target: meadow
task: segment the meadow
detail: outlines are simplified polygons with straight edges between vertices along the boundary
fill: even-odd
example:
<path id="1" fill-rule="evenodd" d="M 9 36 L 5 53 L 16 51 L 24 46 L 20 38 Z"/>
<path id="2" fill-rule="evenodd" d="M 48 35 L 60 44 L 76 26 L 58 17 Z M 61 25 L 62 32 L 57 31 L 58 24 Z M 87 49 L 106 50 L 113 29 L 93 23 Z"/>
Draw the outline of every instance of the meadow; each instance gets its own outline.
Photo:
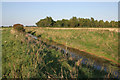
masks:
<path id="1" fill-rule="evenodd" d="M 71 56 L 68 56 L 66 54 L 61 53 L 61 51 L 57 50 L 51 46 L 51 45 L 47 44 L 43 41 L 42 40 L 39 40 L 38 39 L 37 40 L 29 36 L 29 35 L 26 33 L 25 32 L 19 32 L 12 29 L 12 28 L 4 29 L 2 30 L 2 76 L 3 78 L 114 78 L 114 76 L 111 73 L 108 73 L 102 70 L 97 70 L 93 66 L 89 66 L 89 65 L 81 64 L 81 60 L 76 60 L 72 58 Z M 62 40 L 66 40 L 70 42 L 67 43 L 67 45 L 70 45 L 70 43 L 72 44 L 73 43 L 74 44 L 73 47 L 77 45 L 78 42 L 77 41 L 78 40 L 77 37 L 75 37 L 76 34 L 75 32 L 77 31 L 71 30 L 73 32 L 74 31 L 74 33 L 70 33 L 69 30 L 63 30 L 63 31 L 57 30 L 55 34 L 55 31 L 54 30 L 44 30 L 43 31 L 41 30 L 40 30 L 38 35 L 40 36 L 40 34 L 42 34 L 42 37 L 45 37 L 56 41 L 58 41 L 58 39 L 60 39 L 60 41 L 62 41 Z M 50 36 L 50 33 L 52 33 L 53 32 L 54 34 L 51 34 L 51 35 L 59 35 L 57 38 L 55 36 L 53 37 Z M 93 48 L 97 46 L 93 46 L 92 48 L 90 48 L 91 44 L 86 45 L 88 46 L 88 48 L 92 49 Z M 69 41 L 69 40 L 71 40 L 70 38 L 72 38 L 74 41 L 77 42 L 77 43 L 74 43 L 73 41 Z M 79 38 L 82 37 L 82 35 L 84 36 L 85 34 L 79 35 L 79 36 L 77 35 Z M 68 36 L 72 35 L 72 37 L 68 38 L 68 37 L 66 37 L 67 34 Z M 48 34 L 47 35 L 45 35 L 45 31 L 46 33 L 49 33 L 49 37 Z M 115 33 L 113 34 L 114 38 L 116 36 Z M 96 34 L 98 36 L 100 37 L 100 34 Z M 83 49 L 86 49 L 86 47 L 82 47 Z M 88 37 L 89 40 L 92 36 Z M 91 32 L 91 34 L 94 34 L 95 35 L 95 33 L 93 33 Z M 36 32 L 36 36 L 38 32 Z M 40 32 L 44 32 L 44 36 L 43 33 Z M 79 42 L 79 44 L 83 42 Z M 64 37 L 64 39 L 61 38 Z M 86 40 L 87 37 L 86 38 L 84 38 Z M 87 42 L 90 42 L 87 40 Z M 85 45 L 85 43 L 82 44 Z M 64 33 L 67 32 L 66 34 Z M 104 37 L 106 37 L 105 35 Z M 90 31 L 89 34 L 90 34 Z M 60 34 L 61 34 L 61 37 Z M 109 41 L 110 42 L 111 40 Z"/>
<path id="2" fill-rule="evenodd" d="M 31 31 L 36 33 L 34 35 L 42 37 L 40 38 L 45 38 L 56 42 L 67 46 L 70 47 L 83 51 L 87 52 L 93 55 L 95 55 L 99 57 L 101 57 L 108 60 L 112 61 L 112 63 L 118 63 L 118 53 L 119 55 L 118 50 L 118 29 L 114 29 L 110 28 L 106 29 L 105 27 L 105 29 L 101 28 L 97 29 L 98 28 L 94 29 L 66 29 L 44 28 L 27 28 L 26 26 L 26 31 L 29 32 Z"/>

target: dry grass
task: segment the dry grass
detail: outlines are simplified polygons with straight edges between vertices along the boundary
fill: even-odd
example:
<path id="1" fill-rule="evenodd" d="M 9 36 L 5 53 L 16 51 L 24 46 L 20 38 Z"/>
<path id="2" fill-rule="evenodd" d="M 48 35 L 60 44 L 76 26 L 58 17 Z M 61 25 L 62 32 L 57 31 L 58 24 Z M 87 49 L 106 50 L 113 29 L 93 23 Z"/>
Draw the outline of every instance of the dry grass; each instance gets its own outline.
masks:
<path id="1" fill-rule="evenodd" d="M 118 61 L 118 32 L 117 34 L 118 28 L 26 28 L 26 31 L 36 31 L 36 35 L 42 35 L 42 38 L 52 39 L 54 41 L 58 43 L 66 45 L 66 41 L 67 42 L 67 46 L 71 47 L 84 51 L 91 53 L 92 53 L 101 57 L 102 56 L 113 60 Z"/>
<path id="2" fill-rule="evenodd" d="M 46 28 L 37 27 L 37 28 L 42 29 L 59 29 L 57 30 L 63 29 L 61 30 L 65 29 L 68 30 L 66 29 L 72 30 L 70 29 L 74 30 L 78 30 L 80 29 L 84 30 L 85 29 L 86 30 L 87 29 L 91 31 L 98 30 L 107 30 L 116 32 L 120 32 L 119 28 L 54 28 L 44 27 Z M 36 27 L 30 27 L 31 29 L 35 29 Z M 24 27 L 27 28 L 29 27 Z"/>

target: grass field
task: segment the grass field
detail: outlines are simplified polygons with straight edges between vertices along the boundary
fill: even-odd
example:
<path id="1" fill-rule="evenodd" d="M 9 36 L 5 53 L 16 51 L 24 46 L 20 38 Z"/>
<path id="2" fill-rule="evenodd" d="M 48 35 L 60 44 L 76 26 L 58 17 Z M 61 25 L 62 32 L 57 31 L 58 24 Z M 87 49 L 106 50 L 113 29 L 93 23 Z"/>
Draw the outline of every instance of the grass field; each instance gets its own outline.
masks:
<path id="1" fill-rule="evenodd" d="M 83 51 L 88 52 L 94 55 L 101 57 L 110 59 L 114 61 L 114 62 L 118 62 L 118 29 L 116 28 L 98 29 L 97 28 L 93 29 L 83 29 L 85 28 L 81 29 L 63 29 L 47 28 L 26 28 L 27 33 L 29 31 L 34 31 L 32 32 L 36 31 L 36 36 L 42 36 L 40 37 L 45 38 L 51 40 L 52 40 L 58 43 L 63 44 L 70 47 L 78 49 Z"/>
<path id="2" fill-rule="evenodd" d="M 2 34 L 2 77 L 5 78 L 99 78 L 106 78 L 115 77 L 108 73 L 107 73 L 101 70 L 100 71 L 93 68 L 93 66 L 89 66 L 87 65 L 81 64 L 81 60 L 75 60 L 70 57 L 67 57 L 59 51 L 56 50 L 50 47 L 50 45 L 45 45 L 47 44 L 42 41 L 33 39 L 25 33 L 23 33 L 17 32 L 8 28 L 9 29 L 3 29 Z M 70 36 L 70 33 L 69 34 Z"/>

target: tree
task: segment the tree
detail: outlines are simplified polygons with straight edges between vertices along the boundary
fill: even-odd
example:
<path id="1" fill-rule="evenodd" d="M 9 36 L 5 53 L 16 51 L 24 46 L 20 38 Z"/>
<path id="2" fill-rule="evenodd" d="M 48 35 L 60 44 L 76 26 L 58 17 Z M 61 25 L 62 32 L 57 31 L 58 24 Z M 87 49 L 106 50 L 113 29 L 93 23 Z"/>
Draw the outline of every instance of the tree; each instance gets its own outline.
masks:
<path id="1" fill-rule="evenodd" d="M 42 19 L 35 24 L 39 27 L 45 27 L 44 22 L 45 24 L 45 19 Z"/>
<path id="2" fill-rule="evenodd" d="M 90 19 L 84 19 L 84 25 L 83 23 L 84 27 L 90 27 Z"/>
<path id="3" fill-rule="evenodd" d="M 93 16 L 92 18 L 91 16 L 91 27 L 95 27 L 94 20 Z"/>
<path id="4" fill-rule="evenodd" d="M 105 21 L 105 23 L 104 27 L 110 27 L 109 22 L 107 21 Z"/>
<path id="5" fill-rule="evenodd" d="M 118 28 L 120 28 L 120 21 L 118 21 Z"/>
<path id="6" fill-rule="evenodd" d="M 52 18 L 53 17 L 46 17 L 45 22 L 45 26 L 49 27 L 53 26 L 54 22 Z"/>
<path id="7" fill-rule="evenodd" d="M 111 21 L 110 24 L 111 27 L 115 27 L 115 21 Z"/>
<path id="8" fill-rule="evenodd" d="M 62 25 L 60 26 L 65 27 L 69 27 L 69 23 L 68 20 L 64 19 L 62 19 Z"/>
<path id="9" fill-rule="evenodd" d="M 59 27 L 63 26 L 62 25 L 62 21 L 61 20 L 57 20 L 54 24 L 54 26 Z"/>
<path id="10" fill-rule="evenodd" d="M 47 17 L 45 18 L 40 20 L 35 24 L 39 27 L 118 27 L 118 21 L 112 21 L 110 22 L 106 21 L 104 22 L 103 20 L 99 20 L 98 22 L 98 20 L 94 20 L 94 19 L 92 16 L 91 19 L 87 19 L 81 18 L 73 17 L 70 19 L 69 20 L 65 19 L 55 21 L 51 18 L 53 17 Z M 120 24 L 119 25 L 120 27 Z"/>
<path id="11" fill-rule="evenodd" d="M 52 18 L 53 17 L 47 17 L 44 19 L 42 19 L 35 24 L 39 27 L 52 27 L 53 26 L 55 22 Z"/>
<path id="12" fill-rule="evenodd" d="M 115 27 L 119 28 L 118 27 L 118 22 L 116 20 L 115 25 Z"/>
<path id="13" fill-rule="evenodd" d="M 13 26 L 8 26 L 11 28 Z"/>
<path id="14" fill-rule="evenodd" d="M 104 27 L 104 22 L 105 21 L 101 20 L 99 22 L 99 27 Z"/>
<path id="15" fill-rule="evenodd" d="M 73 27 L 78 27 L 78 19 L 76 17 L 72 17 L 70 20 L 70 26 Z"/>
<path id="16" fill-rule="evenodd" d="M 96 19 L 94 22 L 94 27 L 99 27 L 99 23 Z"/>
<path id="17" fill-rule="evenodd" d="M 83 23 L 83 18 L 78 18 L 78 26 L 81 27 L 83 26 L 84 22 Z"/>
<path id="18" fill-rule="evenodd" d="M 118 25 L 119 25 L 117 21 L 111 21 L 110 23 L 111 27 L 118 27 Z"/>

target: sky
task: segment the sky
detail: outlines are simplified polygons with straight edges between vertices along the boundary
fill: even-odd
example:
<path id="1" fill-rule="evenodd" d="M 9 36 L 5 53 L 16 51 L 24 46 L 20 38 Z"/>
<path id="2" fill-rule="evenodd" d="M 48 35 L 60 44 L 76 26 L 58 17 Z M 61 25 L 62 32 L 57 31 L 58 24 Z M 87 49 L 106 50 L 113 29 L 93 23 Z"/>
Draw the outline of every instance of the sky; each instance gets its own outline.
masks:
<path id="1" fill-rule="evenodd" d="M 119 0 L 0 0 L 3 2 L 119 2 Z"/>
<path id="2" fill-rule="evenodd" d="M 102 20 L 106 21 L 106 20 L 110 21 L 113 20 L 117 21 L 118 19 L 118 2 L 2 2 L 2 25 L 4 26 L 8 26 L 13 25 L 17 23 L 19 23 L 25 25 L 33 25 L 41 19 L 45 18 L 47 16 L 51 16 L 53 19 L 54 20 L 69 19 L 73 17 L 74 16 L 82 18 L 89 18 L 89 20 L 92 16 L 95 20 Z"/>

